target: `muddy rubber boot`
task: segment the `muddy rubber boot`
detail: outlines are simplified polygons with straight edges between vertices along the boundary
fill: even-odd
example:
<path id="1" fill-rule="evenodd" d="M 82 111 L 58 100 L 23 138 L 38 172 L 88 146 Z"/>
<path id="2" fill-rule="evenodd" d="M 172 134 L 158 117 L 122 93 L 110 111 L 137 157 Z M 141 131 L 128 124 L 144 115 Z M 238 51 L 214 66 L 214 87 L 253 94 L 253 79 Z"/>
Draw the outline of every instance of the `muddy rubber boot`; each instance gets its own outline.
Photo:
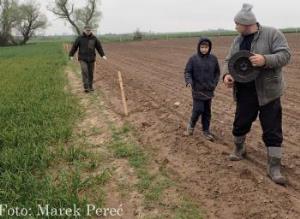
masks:
<path id="1" fill-rule="evenodd" d="M 229 156 L 229 160 L 232 161 L 239 161 L 245 158 L 246 154 L 245 144 L 246 136 L 246 135 L 244 136 L 234 137 L 234 142 L 235 146 L 234 150 Z"/>
<path id="2" fill-rule="evenodd" d="M 271 179 L 273 181 L 277 184 L 284 185 L 286 185 L 287 181 L 285 177 L 281 174 L 281 163 L 282 151 L 281 147 L 268 147 L 268 160 L 267 173 L 268 175 Z"/>
<path id="3" fill-rule="evenodd" d="M 193 135 L 194 130 L 195 129 L 191 126 L 190 121 L 187 126 L 187 133 L 189 136 Z"/>

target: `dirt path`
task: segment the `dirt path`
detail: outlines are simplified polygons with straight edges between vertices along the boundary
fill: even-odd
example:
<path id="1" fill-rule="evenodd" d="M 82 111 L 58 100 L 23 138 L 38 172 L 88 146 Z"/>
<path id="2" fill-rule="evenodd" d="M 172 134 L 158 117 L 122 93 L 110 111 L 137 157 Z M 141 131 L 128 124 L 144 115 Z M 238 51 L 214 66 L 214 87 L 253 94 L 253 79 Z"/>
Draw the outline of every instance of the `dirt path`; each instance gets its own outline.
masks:
<path id="1" fill-rule="evenodd" d="M 99 61 L 96 76 L 96 88 L 102 90 L 106 99 L 112 109 L 118 114 L 122 114 L 122 109 L 116 72 L 120 70 L 124 75 L 125 87 L 128 99 L 130 114 L 127 120 L 134 124 L 138 131 L 141 144 L 147 147 L 155 153 L 157 163 L 164 164 L 168 172 L 172 173 L 172 179 L 180 184 L 181 189 L 192 197 L 206 212 L 206 218 L 300 218 L 300 159 L 299 135 L 300 104 L 299 85 L 300 77 L 297 71 L 300 65 L 300 35 L 290 34 L 288 38 L 293 54 L 292 63 L 284 70 L 288 86 L 283 100 L 284 112 L 284 133 L 285 137 L 284 148 L 283 170 L 289 181 L 288 187 L 277 186 L 266 177 L 266 151 L 261 139 L 261 131 L 259 123 L 255 123 L 247 140 L 247 147 L 250 157 L 245 161 L 233 163 L 228 161 L 227 157 L 232 148 L 231 128 L 234 112 L 234 105 L 231 95 L 231 91 L 226 89 L 220 84 L 217 89 L 215 98 L 213 102 L 213 111 L 212 130 L 218 137 L 217 141 L 213 143 L 205 141 L 200 132 L 200 126 L 193 137 L 187 137 L 183 135 L 191 110 L 191 93 L 184 85 L 183 80 L 183 69 L 188 58 L 195 50 L 197 39 L 182 39 L 167 41 L 134 42 L 119 44 L 108 44 L 104 46 L 108 54 L 108 62 Z M 213 38 L 214 52 L 222 63 L 233 37 Z M 177 101 L 181 103 L 178 108 L 173 104 Z"/>
<path id="2" fill-rule="evenodd" d="M 81 177 L 86 178 L 93 176 L 101 175 L 104 170 L 108 170 L 108 181 L 100 185 L 95 185 L 96 189 L 102 192 L 96 192 L 90 188 L 86 191 L 90 194 L 89 204 L 94 204 L 99 208 L 109 208 L 122 209 L 122 217 L 116 217 L 119 218 L 134 218 L 135 214 L 134 209 L 142 205 L 142 198 L 138 195 L 134 193 L 128 195 L 125 200 L 121 195 L 118 189 L 118 183 L 130 184 L 137 180 L 133 170 L 129 165 L 126 159 L 115 159 L 112 153 L 107 146 L 111 140 L 111 127 L 108 125 L 112 122 L 119 127 L 123 124 L 117 116 L 105 109 L 105 105 L 101 99 L 97 94 L 89 95 L 82 92 L 82 83 L 78 74 L 69 68 L 67 74 L 70 84 L 71 91 L 78 99 L 83 112 L 83 118 L 79 121 L 74 132 L 77 137 L 73 140 L 73 144 L 83 145 L 82 150 L 93 154 L 97 162 L 94 164 L 95 168 L 93 171 L 81 172 Z M 97 205 L 92 201 L 96 201 L 100 199 L 103 200 L 98 204 L 102 204 L 102 206 Z M 117 218 L 108 215 L 104 218 Z"/>
<path id="3" fill-rule="evenodd" d="M 91 166 L 94 168 L 87 168 L 80 169 L 80 177 L 84 180 L 96 178 L 102 183 L 95 183 L 87 187 L 83 196 L 87 196 L 89 203 L 97 203 L 99 208 L 123 209 L 121 216 L 114 216 L 108 215 L 103 218 L 122 218 L 126 219 L 141 218 L 174 218 L 201 219 L 199 207 L 193 204 L 190 200 L 180 193 L 180 190 L 174 182 L 169 179 L 168 175 L 165 171 L 165 163 L 159 164 L 154 158 L 151 152 L 144 149 L 139 143 L 138 136 L 133 128 L 122 117 L 111 110 L 110 106 L 104 101 L 102 91 L 98 89 L 94 92 L 87 94 L 82 91 L 82 84 L 78 70 L 78 66 L 74 65 L 73 69 L 68 68 L 66 72 L 70 83 L 70 90 L 79 100 L 83 115 L 76 127 L 74 131 L 74 136 L 69 144 L 81 146 L 75 150 L 77 157 L 81 154 L 88 153 L 83 160 L 80 160 L 80 166 Z"/>

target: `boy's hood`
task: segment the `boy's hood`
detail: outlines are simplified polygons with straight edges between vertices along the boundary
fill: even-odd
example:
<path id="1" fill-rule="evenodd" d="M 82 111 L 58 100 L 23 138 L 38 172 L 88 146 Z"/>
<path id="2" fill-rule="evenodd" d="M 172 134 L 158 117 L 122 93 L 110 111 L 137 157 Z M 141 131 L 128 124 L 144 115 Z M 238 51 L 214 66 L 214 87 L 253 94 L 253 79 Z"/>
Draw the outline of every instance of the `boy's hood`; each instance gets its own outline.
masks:
<path id="1" fill-rule="evenodd" d="M 197 52 L 199 56 L 204 56 L 200 51 L 200 47 L 201 43 L 206 42 L 208 42 L 209 46 L 209 50 L 207 54 L 205 55 L 209 55 L 211 51 L 212 47 L 212 41 L 211 43 L 210 39 L 206 38 L 200 38 L 197 48 Z"/>

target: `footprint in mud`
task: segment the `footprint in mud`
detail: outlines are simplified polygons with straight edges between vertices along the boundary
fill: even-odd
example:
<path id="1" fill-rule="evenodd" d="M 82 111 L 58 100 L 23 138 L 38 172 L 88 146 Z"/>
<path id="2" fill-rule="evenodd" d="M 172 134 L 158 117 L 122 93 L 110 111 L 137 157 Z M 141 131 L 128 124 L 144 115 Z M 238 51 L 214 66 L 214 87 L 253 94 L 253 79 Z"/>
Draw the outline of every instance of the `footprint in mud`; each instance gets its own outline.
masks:
<path id="1" fill-rule="evenodd" d="M 240 173 L 240 178 L 243 179 L 247 179 L 252 181 L 256 183 L 259 181 L 257 179 L 251 170 L 247 169 L 243 169 Z"/>

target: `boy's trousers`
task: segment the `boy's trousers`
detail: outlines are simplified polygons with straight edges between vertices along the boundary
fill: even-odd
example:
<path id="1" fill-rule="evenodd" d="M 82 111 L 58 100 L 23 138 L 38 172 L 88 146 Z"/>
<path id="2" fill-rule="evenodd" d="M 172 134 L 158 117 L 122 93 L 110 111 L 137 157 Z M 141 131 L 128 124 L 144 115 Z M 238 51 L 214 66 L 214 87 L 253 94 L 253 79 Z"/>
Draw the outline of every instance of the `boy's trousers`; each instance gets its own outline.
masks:
<path id="1" fill-rule="evenodd" d="M 192 114 L 190 122 L 191 127 L 194 128 L 200 116 L 201 116 L 201 120 L 202 126 L 203 131 L 209 131 L 211 118 L 211 99 L 207 100 L 205 100 L 197 99 L 193 98 L 193 107 Z"/>

